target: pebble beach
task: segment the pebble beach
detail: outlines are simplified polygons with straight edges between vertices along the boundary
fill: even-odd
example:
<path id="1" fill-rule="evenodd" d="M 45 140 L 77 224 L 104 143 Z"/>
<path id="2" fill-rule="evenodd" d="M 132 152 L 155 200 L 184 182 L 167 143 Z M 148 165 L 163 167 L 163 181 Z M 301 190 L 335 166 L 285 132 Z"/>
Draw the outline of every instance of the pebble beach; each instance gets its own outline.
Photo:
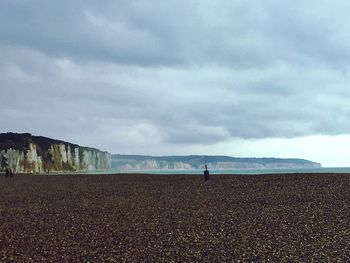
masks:
<path id="1" fill-rule="evenodd" d="M 205 182 L 202 176 L 181 174 L 171 175 L 138 174 L 98 175 L 16 175 L 12 178 L 0 177 L 0 262 L 350 262 L 350 174 L 275 174 L 253 175 L 211 175 L 209 181 Z"/>

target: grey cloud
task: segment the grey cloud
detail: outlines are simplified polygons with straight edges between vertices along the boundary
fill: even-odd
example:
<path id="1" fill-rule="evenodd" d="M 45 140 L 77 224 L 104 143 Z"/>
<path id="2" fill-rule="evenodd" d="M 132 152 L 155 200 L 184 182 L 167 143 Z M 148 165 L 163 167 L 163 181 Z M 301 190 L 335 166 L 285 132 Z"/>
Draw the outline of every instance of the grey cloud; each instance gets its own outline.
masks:
<path id="1" fill-rule="evenodd" d="M 88 1 L 63 1 L 59 3 L 36 1 L 24 1 L 14 2 L 6 1 L 0 3 L 0 15 L 4 21 L 0 24 L 1 42 L 5 44 L 23 46 L 28 47 L 42 51 L 50 55 L 58 57 L 66 56 L 86 60 L 114 61 L 124 63 L 147 65 L 148 64 L 170 64 L 178 63 L 176 58 L 163 47 L 157 38 L 151 31 L 138 27 L 122 19 L 118 19 L 118 12 L 113 19 L 98 13 L 94 8 L 94 4 Z M 115 0 L 113 7 L 110 3 L 109 5 L 113 10 L 118 11 L 122 5 Z"/>
<path id="2" fill-rule="evenodd" d="M 263 138 L 278 137 L 287 138 L 317 134 L 339 134 L 350 133 L 350 125 L 347 120 L 350 113 L 350 76 L 348 71 L 349 51 L 347 13 L 341 10 L 349 5 L 344 1 L 336 1 L 337 5 L 322 1 L 316 6 L 316 1 L 298 1 L 288 2 L 268 1 L 259 3 L 243 1 L 107 1 L 102 5 L 99 1 L 50 2 L 34 1 L 0 1 L 0 78 L 1 86 L 0 107 L 2 118 L 1 131 L 31 132 L 116 151 L 120 149 L 145 150 L 153 144 L 160 148 L 178 145 L 210 145 L 236 138 Z"/>
<path id="3" fill-rule="evenodd" d="M 217 1 L 213 4 L 206 1 L 104 1 L 103 4 L 97 1 L 74 1 L 46 2 L 34 1 L 1 1 L 0 6 L 0 41 L 6 44 L 30 47 L 57 57 L 65 56 L 90 61 L 105 61 L 145 66 L 215 65 L 225 65 L 241 68 L 264 67 L 273 65 L 276 61 L 285 61 L 295 64 L 311 64 L 324 63 L 341 66 L 348 66 L 349 50 L 348 32 L 350 25 L 347 21 L 347 14 L 339 9 L 345 9 L 350 5 L 345 1 L 337 1 L 331 6 L 328 2 L 310 1 L 295 1 L 291 2 L 269 1 L 262 3 L 247 1 Z"/>

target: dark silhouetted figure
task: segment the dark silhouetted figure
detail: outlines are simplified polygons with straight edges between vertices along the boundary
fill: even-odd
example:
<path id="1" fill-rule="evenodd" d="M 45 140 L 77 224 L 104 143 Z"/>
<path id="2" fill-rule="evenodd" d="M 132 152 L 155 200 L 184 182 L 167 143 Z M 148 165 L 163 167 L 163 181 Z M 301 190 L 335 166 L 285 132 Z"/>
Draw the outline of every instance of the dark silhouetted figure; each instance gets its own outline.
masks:
<path id="1" fill-rule="evenodd" d="M 209 170 L 207 169 L 207 165 L 205 165 L 204 176 L 205 181 L 208 181 L 209 179 Z"/>
<path id="2" fill-rule="evenodd" d="M 1 167 L 5 169 L 5 177 L 13 177 L 13 173 L 14 174 L 12 169 L 9 167 L 9 163 L 7 157 L 4 155 L 2 155 L 2 158 Z"/>

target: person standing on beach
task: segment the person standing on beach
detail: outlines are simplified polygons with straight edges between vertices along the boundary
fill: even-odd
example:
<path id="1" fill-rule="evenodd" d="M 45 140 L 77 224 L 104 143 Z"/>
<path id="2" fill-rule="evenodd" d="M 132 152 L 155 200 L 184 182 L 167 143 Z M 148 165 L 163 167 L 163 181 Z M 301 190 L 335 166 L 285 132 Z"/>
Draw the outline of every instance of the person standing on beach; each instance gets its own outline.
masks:
<path id="1" fill-rule="evenodd" d="M 207 165 L 205 165 L 204 176 L 205 181 L 208 181 L 209 179 L 209 170 L 207 169 Z"/>
<path id="2" fill-rule="evenodd" d="M 1 166 L 5 171 L 5 177 L 6 177 L 10 176 L 9 165 L 8 160 L 6 156 L 6 154 L 5 156 L 3 153 L 1 162 Z"/>
<path id="3" fill-rule="evenodd" d="M 2 154 L 1 164 L 0 168 L 4 169 L 5 173 L 5 177 L 13 177 L 14 175 L 14 170 L 10 167 L 8 159 L 6 155 L 4 154 Z"/>

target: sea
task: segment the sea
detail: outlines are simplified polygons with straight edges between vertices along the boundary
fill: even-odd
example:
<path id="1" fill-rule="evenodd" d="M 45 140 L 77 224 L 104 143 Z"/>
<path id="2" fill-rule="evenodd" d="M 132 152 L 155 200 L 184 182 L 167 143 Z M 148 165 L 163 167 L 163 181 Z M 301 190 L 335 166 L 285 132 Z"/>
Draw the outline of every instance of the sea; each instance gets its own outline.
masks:
<path id="1" fill-rule="evenodd" d="M 322 167 L 318 168 L 287 168 L 265 169 L 242 169 L 220 170 L 210 170 L 210 174 L 248 174 L 246 175 L 253 174 L 268 174 L 291 173 L 350 173 L 350 167 Z M 154 174 L 165 174 L 163 175 L 170 174 L 203 174 L 203 170 L 134 170 L 130 171 L 130 170 L 125 171 L 119 170 L 113 170 L 108 171 L 90 172 L 88 173 L 97 174 L 120 174 L 131 173 Z"/>

